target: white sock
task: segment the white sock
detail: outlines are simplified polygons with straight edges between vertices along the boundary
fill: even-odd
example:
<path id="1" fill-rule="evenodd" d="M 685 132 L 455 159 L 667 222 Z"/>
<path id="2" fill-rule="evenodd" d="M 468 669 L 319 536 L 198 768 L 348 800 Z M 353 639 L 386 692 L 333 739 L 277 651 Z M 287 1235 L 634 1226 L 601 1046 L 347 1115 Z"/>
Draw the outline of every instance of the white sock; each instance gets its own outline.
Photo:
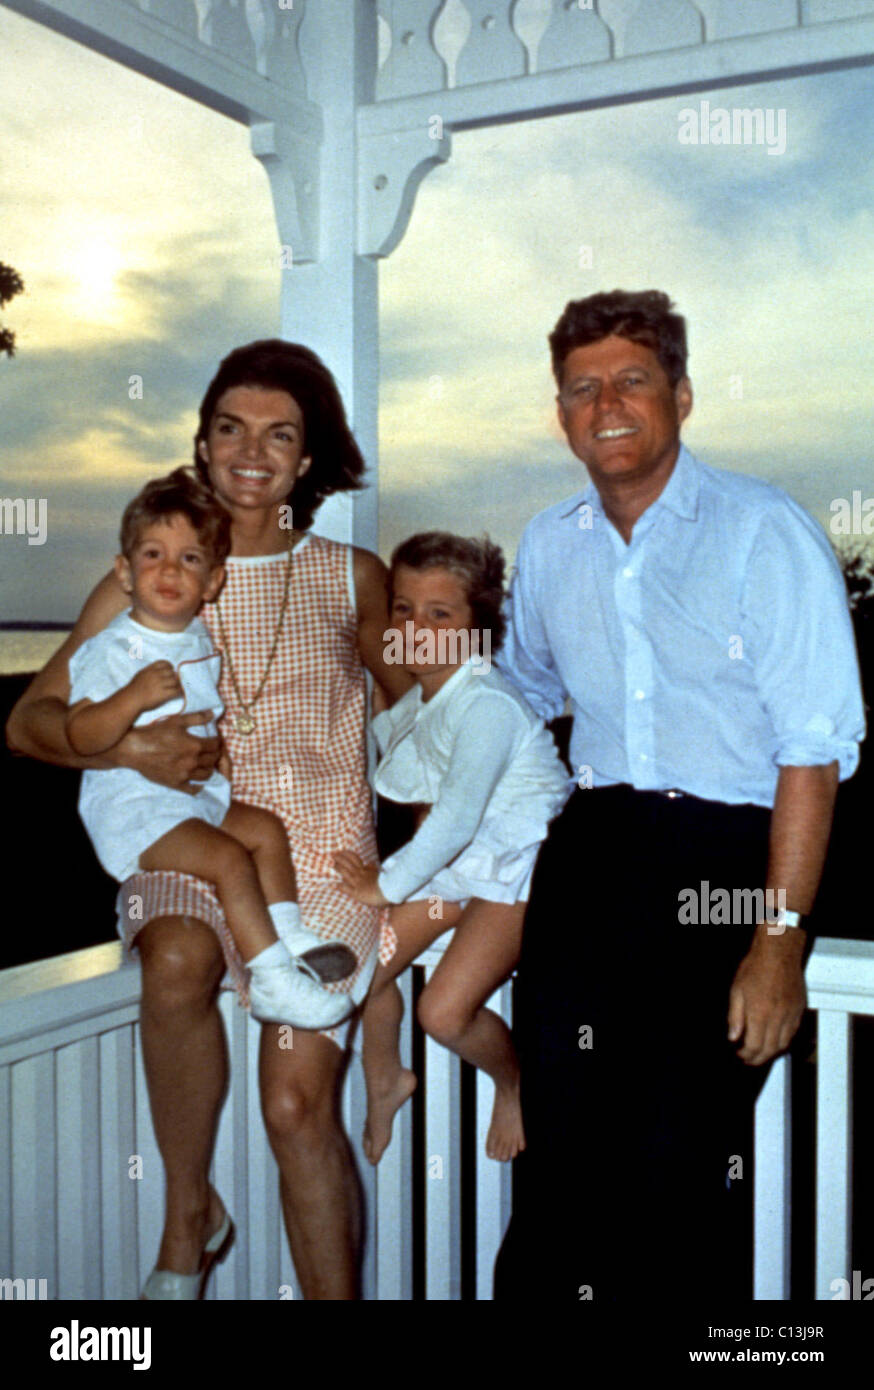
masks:
<path id="1" fill-rule="evenodd" d="M 280 940 L 262 950 L 247 962 L 247 968 L 252 971 L 256 971 L 262 967 L 271 967 L 289 963 L 290 957 L 288 950 L 284 943 Z"/>
<path id="2" fill-rule="evenodd" d="M 268 906 L 268 911 L 278 936 L 282 938 L 285 933 L 299 928 L 301 924 L 300 908 L 297 902 L 285 901 L 272 904 Z"/>

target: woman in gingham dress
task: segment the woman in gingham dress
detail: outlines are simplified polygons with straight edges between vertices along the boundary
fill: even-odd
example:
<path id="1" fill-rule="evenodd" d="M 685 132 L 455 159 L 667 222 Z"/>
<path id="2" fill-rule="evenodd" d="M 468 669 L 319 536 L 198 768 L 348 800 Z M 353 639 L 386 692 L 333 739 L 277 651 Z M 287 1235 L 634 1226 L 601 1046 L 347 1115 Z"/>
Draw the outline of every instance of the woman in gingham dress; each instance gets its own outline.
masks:
<path id="1" fill-rule="evenodd" d="M 353 993 L 360 1002 L 374 964 L 378 922 L 373 909 L 361 912 L 341 890 L 331 864 L 334 845 L 363 846 L 375 853 L 371 794 L 366 782 L 365 689 L 359 648 L 352 547 L 306 533 L 288 554 L 227 558 L 227 578 L 218 604 L 204 606 L 201 616 L 224 655 L 220 691 L 228 713 L 221 730 L 231 761 L 235 799 L 279 814 L 288 831 L 304 924 L 327 929 L 354 951 L 359 963 L 356 973 L 331 988 Z M 131 947 L 143 923 L 171 911 L 209 923 L 220 937 L 228 970 L 243 1002 L 247 1001 L 246 974 L 212 887 L 186 875 L 174 873 L 140 873 L 122 885 L 118 899 L 120 931 Z M 255 691 L 266 666 L 282 609 L 290 564 L 289 592 L 280 637 L 265 686 L 252 712 L 256 727 L 247 734 L 238 733 L 233 720 L 241 708 L 230 671 L 245 698 Z M 325 1034 L 340 1043 L 346 1042 L 347 1026 Z M 137 918 L 131 921 L 127 904 L 137 902 Z"/>
<path id="2" fill-rule="evenodd" d="M 338 847 L 353 849 L 369 862 L 376 856 L 365 776 L 365 665 L 391 697 L 407 689 L 408 677 L 383 662 L 382 634 L 387 625 L 385 571 L 377 556 L 308 534 L 314 512 L 326 495 L 359 487 L 364 466 L 330 373 L 308 349 L 274 340 L 239 349 L 226 358 L 202 401 L 195 457 L 197 467 L 232 514 L 232 547 L 226 587 L 217 605 L 201 612 L 224 654 L 221 692 L 228 710 L 222 727 L 232 761 L 234 796 L 280 815 L 288 829 L 305 924 L 348 943 L 359 957 L 356 972 L 336 986 L 360 997 L 372 969 L 379 922 L 376 911 L 351 902 L 332 875 L 332 855 Z M 166 1174 L 166 1221 L 149 1295 L 173 1299 L 197 1299 L 231 1228 L 222 1201 L 207 1180 L 227 1078 L 227 1049 L 215 998 L 226 968 L 244 998 L 244 976 L 210 886 L 183 875 L 139 874 L 120 888 L 125 937 L 139 948 L 143 977 L 141 1033 L 153 1122 Z M 280 1194 L 296 1272 L 306 1298 L 339 1300 L 356 1298 L 360 1223 L 358 1178 L 338 1110 L 345 1030 L 324 1034 L 296 1030 L 290 1049 L 279 1025 L 264 1024 L 261 1035 L 260 1076 L 265 1125 L 280 1169 Z M 75 756 L 64 735 L 70 654 L 127 606 L 127 598 L 112 574 L 95 589 L 69 638 L 27 690 L 9 725 L 15 749 L 46 760 L 78 767 L 128 766 L 163 784 L 183 787 L 206 779 L 219 756 L 219 741 L 187 732 L 205 718 L 197 711 L 131 730 L 111 752 L 91 759 Z"/>

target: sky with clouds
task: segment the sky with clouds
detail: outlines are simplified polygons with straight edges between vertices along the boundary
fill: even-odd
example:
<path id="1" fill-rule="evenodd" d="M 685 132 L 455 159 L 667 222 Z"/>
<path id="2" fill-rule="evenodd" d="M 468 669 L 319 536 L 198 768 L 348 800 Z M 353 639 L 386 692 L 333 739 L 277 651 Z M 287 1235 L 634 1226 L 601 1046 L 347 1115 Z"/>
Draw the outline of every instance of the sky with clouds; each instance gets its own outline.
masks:
<path id="1" fill-rule="evenodd" d="M 776 157 L 760 146 L 683 145 L 678 138 L 680 112 L 701 98 L 676 98 L 454 135 L 451 161 L 427 176 L 404 242 L 380 268 L 382 335 L 380 550 L 384 554 L 416 528 L 487 531 L 512 554 L 527 518 L 586 481 L 556 427 L 546 337 L 567 299 L 605 288 L 663 287 L 688 319 L 696 405 L 684 438 L 706 462 L 763 476 L 784 487 L 824 523 L 832 498 L 874 492 L 869 432 L 872 343 L 874 107 L 871 69 L 707 94 L 711 106 L 769 107 L 786 111 L 787 148 Z M 144 480 L 188 458 L 197 404 L 218 359 L 234 344 L 278 331 L 277 240 L 267 179 L 242 128 L 0 7 L 0 258 L 18 268 L 28 288 L 2 315 L 19 339 L 16 359 L 0 358 L 0 496 L 46 496 L 50 507 L 47 545 L 0 535 L 0 619 L 71 619 L 114 553 L 119 512 Z M 142 376 L 143 399 L 130 400 L 129 379 Z"/>

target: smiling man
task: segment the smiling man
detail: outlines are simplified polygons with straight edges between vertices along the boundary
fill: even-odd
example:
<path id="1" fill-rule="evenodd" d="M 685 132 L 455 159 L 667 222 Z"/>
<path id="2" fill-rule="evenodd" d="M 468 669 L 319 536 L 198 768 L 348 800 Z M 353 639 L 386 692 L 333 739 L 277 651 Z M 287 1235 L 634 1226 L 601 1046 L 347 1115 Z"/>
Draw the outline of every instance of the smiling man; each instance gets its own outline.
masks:
<path id="1" fill-rule="evenodd" d="M 608 1301 L 751 1297 L 752 1115 L 771 1060 L 791 1043 L 805 1006 L 803 968 L 838 780 L 855 770 L 865 717 L 844 583 L 823 531 L 785 493 L 756 479 L 709 468 L 681 445 L 680 428 L 692 409 L 684 322 L 662 292 L 613 292 L 569 303 L 550 338 L 561 428 L 592 479 L 585 492 L 538 515 L 522 537 L 513 587 L 509 630 L 500 663 L 542 717 L 555 718 L 570 700 L 574 718 L 570 753 L 578 786 L 541 851 L 526 920 L 516 999 L 526 1150 L 517 1161 L 513 1219 L 498 1262 L 495 1296 Z M 780 918 L 743 910 L 731 922 L 690 926 L 689 893 L 726 889 L 732 904 L 778 903 Z"/>

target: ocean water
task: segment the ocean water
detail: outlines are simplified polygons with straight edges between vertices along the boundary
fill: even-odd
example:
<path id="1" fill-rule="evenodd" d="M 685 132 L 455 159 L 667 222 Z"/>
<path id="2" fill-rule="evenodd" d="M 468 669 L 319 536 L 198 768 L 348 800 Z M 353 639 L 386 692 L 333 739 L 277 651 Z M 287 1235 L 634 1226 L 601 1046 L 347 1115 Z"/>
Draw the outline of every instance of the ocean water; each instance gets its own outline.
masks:
<path id="1" fill-rule="evenodd" d="M 59 647 L 68 635 L 66 631 L 34 629 L 36 630 L 0 630 L 0 675 L 38 671 Z"/>

